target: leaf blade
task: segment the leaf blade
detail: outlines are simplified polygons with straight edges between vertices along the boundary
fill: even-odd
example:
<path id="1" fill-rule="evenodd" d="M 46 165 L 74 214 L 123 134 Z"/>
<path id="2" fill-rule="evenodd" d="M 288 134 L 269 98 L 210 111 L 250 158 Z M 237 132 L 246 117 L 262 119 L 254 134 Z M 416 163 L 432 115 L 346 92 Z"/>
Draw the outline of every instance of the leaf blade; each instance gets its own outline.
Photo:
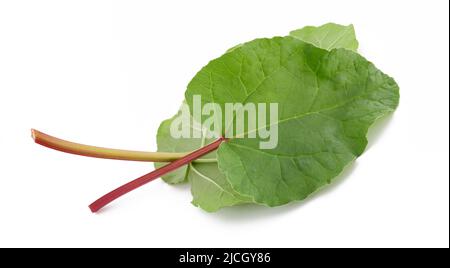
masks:
<path id="1" fill-rule="evenodd" d="M 294 30 L 288 34 L 293 37 L 327 50 L 331 50 L 337 48 L 345 48 L 356 52 L 358 48 L 359 44 L 356 38 L 354 27 L 352 24 L 346 26 L 333 23 L 328 23 L 318 27 L 312 26 L 307 26 L 300 29 Z"/>
<path id="2" fill-rule="evenodd" d="M 264 70 L 264 60 L 245 69 L 240 75 L 256 81 L 243 81 L 250 85 L 256 85 L 244 94 L 241 86 L 234 86 L 229 80 L 238 78 L 228 76 L 224 84 L 225 69 L 220 67 L 221 57 L 211 62 L 197 74 L 208 73 L 209 79 L 206 85 L 194 80 L 189 84 L 186 97 L 196 95 L 211 96 L 211 100 L 223 107 L 227 102 L 262 103 L 279 102 L 280 106 L 279 146 L 272 150 L 259 150 L 258 145 L 261 140 L 248 138 L 230 139 L 228 143 L 221 145 L 218 151 L 218 159 L 219 167 L 231 184 L 232 188 L 242 195 L 251 197 L 258 203 L 270 206 L 278 206 L 294 200 L 302 200 L 335 177 L 351 162 L 364 151 L 367 141 L 365 136 L 368 129 L 375 119 L 395 110 L 398 103 L 398 87 L 394 81 L 361 56 L 346 49 L 323 50 L 290 37 L 278 37 L 271 39 L 258 39 L 245 44 L 224 55 L 224 60 L 228 62 L 227 69 L 237 69 L 239 61 L 229 59 L 244 57 L 244 62 L 255 62 L 250 59 L 269 57 L 275 58 L 278 64 L 275 68 Z M 223 87 L 228 87 L 228 94 L 223 94 Z M 260 77 L 254 73 L 265 74 Z M 253 73 L 247 76 L 245 72 Z"/>

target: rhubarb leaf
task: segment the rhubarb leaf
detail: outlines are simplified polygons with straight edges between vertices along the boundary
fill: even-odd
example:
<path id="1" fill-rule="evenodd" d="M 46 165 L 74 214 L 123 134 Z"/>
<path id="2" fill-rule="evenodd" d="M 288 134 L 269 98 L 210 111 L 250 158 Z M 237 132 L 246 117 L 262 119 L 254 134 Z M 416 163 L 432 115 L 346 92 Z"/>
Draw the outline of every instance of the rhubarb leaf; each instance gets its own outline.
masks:
<path id="1" fill-rule="evenodd" d="M 280 107 L 279 136 L 278 146 L 271 150 L 259 150 L 259 139 L 231 139 L 220 147 L 218 153 L 218 164 L 197 162 L 165 177 L 166 182 L 174 183 L 189 180 L 192 185 L 193 203 L 207 211 L 215 211 L 219 208 L 236 204 L 255 202 L 272 206 L 284 204 L 294 200 L 301 200 L 334 178 L 363 151 L 367 143 L 366 136 L 368 128 L 378 118 L 396 109 L 399 97 L 397 84 L 361 56 L 343 49 L 325 51 L 295 39 L 302 40 L 328 50 L 340 47 L 355 51 L 358 45 L 354 35 L 353 26 L 329 24 L 319 27 L 306 27 L 291 33 L 296 39 L 290 37 L 279 37 L 271 39 L 259 39 L 235 46 L 222 56 L 210 62 L 192 80 L 185 95 L 192 110 L 192 95 L 199 94 L 204 102 L 218 103 L 223 107 L 224 103 L 278 102 Z M 174 139 L 169 136 L 169 124 L 175 117 L 162 123 L 158 133 L 158 151 L 183 152 L 196 149 L 213 140 L 189 139 Z"/>
<path id="2" fill-rule="evenodd" d="M 342 25 L 332 23 L 328 23 L 318 27 L 311 26 L 307 26 L 303 28 L 296 30 L 290 32 L 290 36 L 294 37 L 303 41 L 314 45 L 317 47 L 322 48 L 327 50 L 331 50 L 337 48 L 345 48 L 353 51 L 357 51 L 358 46 L 358 42 L 356 38 L 355 31 L 353 25 L 344 26 Z"/>
<path id="3" fill-rule="evenodd" d="M 246 133 L 238 133 L 227 142 L 221 145 L 218 151 L 218 164 L 221 171 L 225 174 L 233 189 L 242 195 L 252 197 L 255 202 L 272 206 L 282 205 L 294 200 L 301 200 L 336 177 L 343 169 L 364 151 L 367 143 L 366 135 L 369 127 L 376 119 L 395 110 L 399 99 L 398 87 L 394 80 L 380 71 L 371 63 L 358 54 L 345 49 L 323 50 L 291 37 L 277 37 L 270 39 L 257 39 L 238 47 L 207 64 L 191 81 L 185 95 L 187 101 L 192 111 L 194 95 L 201 95 L 204 102 L 218 103 L 224 111 L 226 103 L 279 103 L 279 142 L 276 148 L 269 150 L 259 149 L 260 138 L 239 138 Z M 222 122 L 223 129 L 225 134 L 226 124 Z M 253 129 L 247 132 L 257 131 Z"/>

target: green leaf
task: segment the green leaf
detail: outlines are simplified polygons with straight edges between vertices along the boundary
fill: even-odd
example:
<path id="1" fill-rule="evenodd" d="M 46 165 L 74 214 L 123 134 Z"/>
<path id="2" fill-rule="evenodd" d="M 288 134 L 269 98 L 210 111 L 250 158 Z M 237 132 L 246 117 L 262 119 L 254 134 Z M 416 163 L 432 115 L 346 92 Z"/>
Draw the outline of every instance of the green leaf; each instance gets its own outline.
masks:
<path id="1" fill-rule="evenodd" d="M 318 27 L 311 26 L 307 26 L 303 28 L 296 30 L 290 32 L 290 36 L 294 37 L 303 41 L 314 45 L 317 47 L 322 48 L 327 50 L 331 50 L 337 48 L 345 48 L 353 51 L 357 51 L 358 46 L 358 42 L 355 35 L 355 31 L 353 25 L 344 26 L 342 25 L 332 23 L 328 23 Z"/>
<path id="2" fill-rule="evenodd" d="M 218 162 L 220 170 L 225 174 L 233 189 L 242 195 L 251 197 L 255 202 L 272 206 L 282 205 L 291 201 L 304 199 L 310 194 L 333 179 L 351 162 L 364 151 L 367 143 L 366 135 L 369 127 L 376 119 L 395 110 L 399 98 L 398 87 L 394 80 L 381 72 L 371 63 L 359 55 L 345 49 L 327 51 L 290 37 L 277 37 L 270 39 L 258 39 L 247 43 L 210 62 L 191 80 L 185 95 L 187 101 L 192 110 L 192 96 L 201 95 L 203 101 L 217 103 L 224 109 L 226 103 L 279 103 L 279 141 L 276 149 L 266 150 L 259 150 L 259 139 L 243 138 L 232 138 L 218 149 Z"/>
<path id="3" fill-rule="evenodd" d="M 189 180 L 192 186 L 193 203 L 207 211 L 214 211 L 226 206 L 254 202 L 271 206 L 281 205 L 294 200 L 301 200 L 336 177 L 344 168 L 363 152 L 367 143 L 366 136 L 368 128 L 378 118 L 395 110 L 399 99 L 398 87 L 394 80 L 381 72 L 361 56 L 344 49 L 326 51 L 300 41 L 297 37 L 303 37 L 306 42 L 322 41 L 314 45 L 329 49 L 341 47 L 355 51 L 358 45 L 351 25 L 346 27 L 333 24 L 328 24 L 317 28 L 307 27 L 297 31 L 296 39 L 289 37 L 279 37 L 271 39 L 259 39 L 233 47 L 222 56 L 210 62 L 191 80 L 185 95 L 192 110 L 192 95 L 197 94 L 202 95 L 202 101 L 218 103 L 223 107 L 226 102 L 259 103 L 279 102 L 279 145 L 273 150 L 259 150 L 259 139 L 232 139 L 221 145 L 217 153 L 212 154 L 217 163 L 198 161 L 165 177 L 170 184 Z M 175 117 L 163 122 L 158 132 L 158 151 L 184 152 L 196 149 L 213 140 L 204 139 L 172 139 L 168 130 Z M 224 131 L 228 128 L 223 124 Z"/>

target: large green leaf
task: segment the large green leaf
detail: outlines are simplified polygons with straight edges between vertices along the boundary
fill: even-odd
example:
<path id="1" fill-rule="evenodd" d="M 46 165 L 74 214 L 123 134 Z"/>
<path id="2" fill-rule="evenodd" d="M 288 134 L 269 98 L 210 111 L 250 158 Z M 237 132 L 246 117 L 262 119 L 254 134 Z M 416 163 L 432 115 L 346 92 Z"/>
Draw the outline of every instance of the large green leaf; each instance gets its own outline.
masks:
<path id="1" fill-rule="evenodd" d="M 398 103 L 398 88 L 393 79 L 384 74 L 360 55 L 345 49 L 323 50 L 291 37 L 276 37 L 272 39 L 258 39 L 245 44 L 210 62 L 191 81 L 186 92 L 186 99 L 191 108 L 193 95 L 201 95 L 204 101 L 218 103 L 225 110 L 225 103 L 279 103 L 279 144 L 274 150 L 259 150 L 259 138 L 232 138 L 218 149 L 218 162 L 220 170 L 224 172 L 233 189 L 243 195 L 252 197 L 255 202 L 273 206 L 285 204 L 291 201 L 303 199 L 336 176 L 352 161 L 364 151 L 367 143 L 366 136 L 368 128 L 378 118 L 394 110 Z"/>
<path id="2" fill-rule="evenodd" d="M 272 206 L 279 205 L 295 200 L 301 200 L 331 180 L 364 151 L 367 141 L 365 137 L 369 127 L 376 119 L 394 110 L 398 103 L 398 88 L 395 82 L 362 57 L 350 51 L 342 49 L 326 51 L 290 37 L 278 37 L 271 39 L 258 39 L 235 47 L 222 56 L 212 61 L 193 78 L 186 92 L 186 100 L 192 109 L 192 95 L 198 94 L 202 96 L 202 101 L 218 103 L 223 107 L 226 102 L 279 103 L 279 142 L 277 148 L 270 150 L 259 150 L 259 139 L 231 139 L 220 147 L 217 154 L 211 154 L 205 158 L 212 159 L 218 157 L 217 162 L 200 160 L 165 177 L 166 182 L 177 183 L 188 179 L 192 185 L 193 203 L 208 211 L 214 211 L 222 207 L 244 203 L 255 202 Z M 176 152 L 190 151 L 212 141 L 203 137 L 199 139 L 172 139 L 168 128 L 175 117 L 162 123 L 158 133 L 158 150 Z M 333 46 L 346 45 L 338 40 Z M 223 122 L 224 131 L 228 128 Z M 317 45 L 327 45 L 323 42 Z"/>
<path id="3" fill-rule="evenodd" d="M 355 31 L 353 25 L 344 26 L 342 25 L 332 23 L 328 23 L 318 27 L 311 26 L 307 26 L 303 28 L 296 30 L 290 32 L 290 36 L 294 37 L 301 40 L 314 45 L 317 47 L 329 50 L 336 48 L 345 48 L 354 51 L 356 51 L 358 47 L 358 42 L 355 35 Z"/>

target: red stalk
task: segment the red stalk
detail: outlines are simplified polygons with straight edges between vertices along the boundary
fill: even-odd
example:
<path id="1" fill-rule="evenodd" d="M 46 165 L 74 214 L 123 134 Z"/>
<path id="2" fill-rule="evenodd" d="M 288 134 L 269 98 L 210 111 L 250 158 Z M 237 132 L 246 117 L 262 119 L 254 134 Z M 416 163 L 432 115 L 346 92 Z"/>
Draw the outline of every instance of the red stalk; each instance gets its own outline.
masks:
<path id="1" fill-rule="evenodd" d="M 147 183 L 160 177 L 170 172 L 175 170 L 180 167 L 190 163 L 195 160 L 215 150 L 219 147 L 222 142 L 226 141 L 226 138 L 222 137 L 216 141 L 197 150 L 181 158 L 162 167 L 151 172 L 128 183 L 108 193 L 97 200 L 90 205 L 89 206 L 92 212 L 96 212 L 111 202 L 123 195 L 129 192 L 142 186 Z"/>

